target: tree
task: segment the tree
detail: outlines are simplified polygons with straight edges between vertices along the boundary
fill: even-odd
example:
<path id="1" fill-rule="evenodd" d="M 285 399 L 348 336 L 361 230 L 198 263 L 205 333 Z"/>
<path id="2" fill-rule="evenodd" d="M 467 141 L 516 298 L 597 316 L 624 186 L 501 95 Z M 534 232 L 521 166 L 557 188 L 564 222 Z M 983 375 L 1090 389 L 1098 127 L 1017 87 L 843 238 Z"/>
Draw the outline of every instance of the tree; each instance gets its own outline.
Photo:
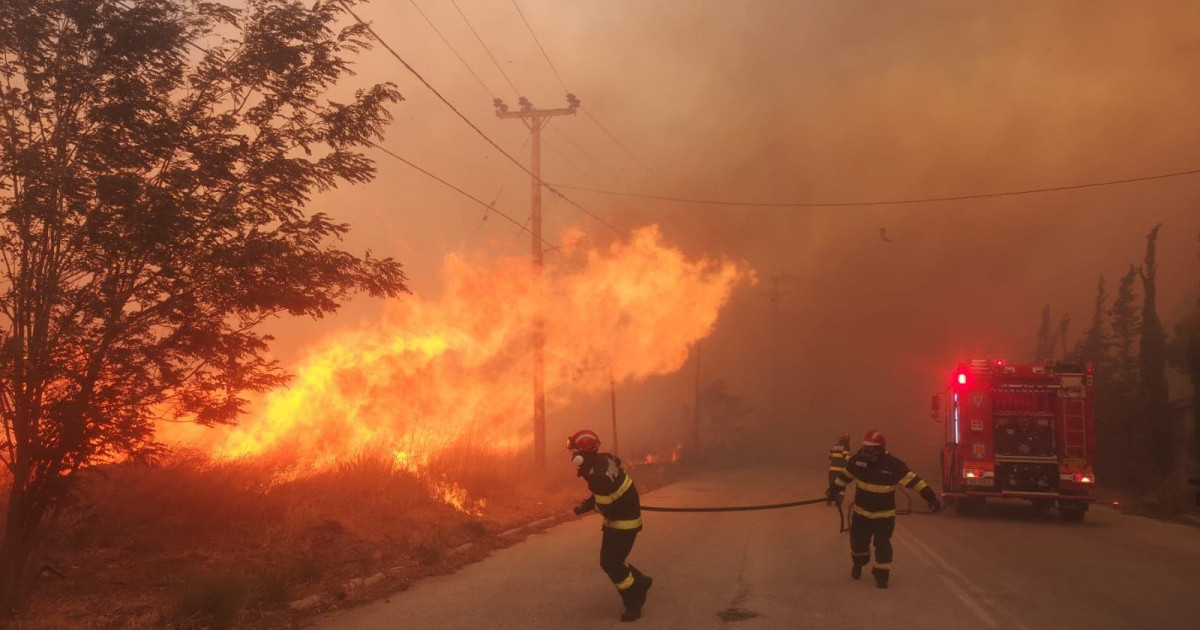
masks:
<path id="1" fill-rule="evenodd" d="M 1144 440 L 1144 452 L 1148 456 L 1151 470 L 1159 477 L 1168 474 L 1172 468 L 1174 451 L 1172 445 L 1174 431 L 1170 423 L 1168 386 L 1166 377 L 1167 357 L 1166 335 L 1156 310 L 1156 243 L 1161 223 L 1149 231 L 1143 269 L 1140 275 L 1143 287 L 1142 323 L 1138 359 L 1138 396 Z"/>
<path id="2" fill-rule="evenodd" d="M 1056 343 L 1052 347 L 1052 351 L 1056 352 L 1053 348 L 1061 344 L 1063 360 L 1067 359 L 1068 355 L 1067 342 L 1068 330 L 1070 322 L 1070 314 L 1064 313 L 1058 325 L 1055 335 Z"/>
<path id="3" fill-rule="evenodd" d="M 1138 377 L 1137 360 L 1134 350 L 1139 338 L 1141 329 L 1141 319 L 1136 307 L 1137 295 L 1134 289 L 1134 282 L 1139 276 L 1141 270 L 1132 264 L 1126 275 L 1122 277 L 1112 308 L 1109 312 L 1114 339 L 1115 356 L 1114 377 L 1123 387 L 1132 391 L 1136 386 Z"/>
<path id="4" fill-rule="evenodd" d="M 365 88 L 341 103 L 322 98 L 351 69 L 347 58 L 368 46 L 365 27 L 339 25 L 345 11 L 337 1 L 317 0 L 310 7 L 286 0 L 251 0 L 242 8 L 197 0 L 6 0 L 0 4 L 0 308 L 0 417 L 5 429 L 0 454 L 13 477 L 0 556 L 0 606 L 10 611 L 22 595 L 22 574 L 40 525 L 79 469 L 92 463 L 140 457 L 156 452 L 152 421 L 158 416 L 210 424 L 234 422 L 245 407 L 244 393 L 279 386 L 287 377 L 266 355 L 271 338 L 257 330 L 264 320 L 285 314 L 318 317 L 333 312 L 351 292 L 393 296 L 407 290 L 399 262 L 345 252 L 336 245 L 349 228 L 320 213 L 303 212 L 313 193 L 374 178 L 374 166 L 360 151 L 382 136 L 390 105 L 401 98 L 390 83 Z"/>
<path id="5" fill-rule="evenodd" d="M 1040 363 L 1054 359 L 1055 352 L 1055 331 L 1053 327 L 1050 306 L 1046 304 L 1043 309 L 1040 327 L 1037 334 L 1037 345 L 1034 358 L 1035 362 Z"/>
<path id="6" fill-rule="evenodd" d="M 1171 353 L 1170 362 L 1178 370 L 1188 375 L 1192 388 L 1193 430 L 1193 440 L 1191 446 L 1192 457 L 1200 460 L 1200 290 L 1198 290 L 1195 308 L 1176 324 L 1174 341 L 1170 346 Z"/>
<path id="7" fill-rule="evenodd" d="M 1138 453 L 1131 453 L 1130 447 L 1137 435 L 1134 416 L 1138 377 L 1136 350 L 1141 325 L 1134 282 L 1139 277 L 1139 269 L 1132 264 L 1119 283 L 1116 296 L 1109 311 L 1113 356 L 1107 360 L 1108 370 L 1099 372 L 1097 379 L 1097 406 L 1096 413 L 1097 431 L 1102 437 L 1097 441 L 1098 463 L 1107 479 L 1127 483 L 1136 471 L 1142 468 L 1144 463 Z"/>
<path id="8" fill-rule="evenodd" d="M 1077 343 L 1072 353 L 1072 358 L 1081 363 L 1092 363 L 1101 374 L 1105 371 L 1102 367 L 1107 368 L 1108 352 L 1112 344 L 1105 322 L 1105 307 L 1107 296 L 1106 292 L 1105 279 L 1101 276 L 1098 282 L 1095 303 L 1090 325 L 1088 329 Z"/>

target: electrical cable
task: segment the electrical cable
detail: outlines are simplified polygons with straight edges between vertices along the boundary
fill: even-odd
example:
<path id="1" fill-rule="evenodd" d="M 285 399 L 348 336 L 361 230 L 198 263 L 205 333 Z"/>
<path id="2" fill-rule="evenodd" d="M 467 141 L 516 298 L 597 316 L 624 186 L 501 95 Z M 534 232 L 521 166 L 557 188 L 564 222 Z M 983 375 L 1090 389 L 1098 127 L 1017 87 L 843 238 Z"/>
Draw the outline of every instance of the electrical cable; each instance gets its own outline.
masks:
<path id="1" fill-rule="evenodd" d="M 545 59 L 548 65 L 557 79 L 564 92 L 570 92 L 563 79 L 520 7 L 516 0 L 512 0 L 513 4 L 525 25 L 529 33 Z M 655 174 L 653 170 L 644 163 L 623 144 L 588 111 L 584 109 L 584 114 L 619 146 L 624 151 L 650 173 Z M 580 148 L 580 151 L 587 155 L 587 153 Z M 565 132 L 558 130 L 565 136 Z M 571 142 L 576 143 L 568 137 Z"/>
<path id="2" fill-rule="evenodd" d="M 481 37 L 464 13 L 455 0 L 449 0 L 467 25 L 479 43 L 512 89 L 514 93 L 520 95 L 521 92 L 515 85 Z"/>
<path id="3" fill-rule="evenodd" d="M 518 4 L 516 0 L 512 0 L 513 4 L 529 32 L 558 81 L 564 92 L 569 92 L 561 76 L 538 38 L 532 28 Z"/>
<path id="4" fill-rule="evenodd" d="M 697 199 L 635 193 L 557 184 L 561 188 L 616 196 L 705 205 L 753 207 L 793 208 L 882 206 L 957 201 L 1004 197 L 1117 185 L 1200 174 L 1200 169 L 1187 170 L 1146 176 L 1079 184 L 998 192 L 951 196 L 869 201 L 791 202 L 758 202 Z"/>
<path id="5" fill-rule="evenodd" d="M 533 234 L 527 227 L 488 203 L 481 200 L 451 183 L 415 164 L 386 148 L 374 143 L 369 143 L 374 147 L 444 185 L 504 218 L 528 233 Z M 559 247 L 541 238 L 541 242 L 551 249 L 555 249 Z"/>
<path id="6" fill-rule="evenodd" d="M 458 59 L 484 90 L 491 98 L 495 99 L 496 95 L 471 67 L 425 13 L 416 3 L 415 0 L 408 0 L 412 5 Z"/>
<path id="7" fill-rule="evenodd" d="M 617 227 L 610 222 L 593 213 L 560 191 L 554 186 L 537 177 L 533 172 L 501 147 L 468 118 L 442 94 L 435 88 L 412 66 L 376 33 L 374 29 L 353 11 L 346 3 L 339 0 L 339 5 L 361 25 L 395 58 L 427 88 L 432 92 L 463 121 L 502 155 L 552 193 L 588 216 L 619 234 L 626 235 L 627 231 Z"/>

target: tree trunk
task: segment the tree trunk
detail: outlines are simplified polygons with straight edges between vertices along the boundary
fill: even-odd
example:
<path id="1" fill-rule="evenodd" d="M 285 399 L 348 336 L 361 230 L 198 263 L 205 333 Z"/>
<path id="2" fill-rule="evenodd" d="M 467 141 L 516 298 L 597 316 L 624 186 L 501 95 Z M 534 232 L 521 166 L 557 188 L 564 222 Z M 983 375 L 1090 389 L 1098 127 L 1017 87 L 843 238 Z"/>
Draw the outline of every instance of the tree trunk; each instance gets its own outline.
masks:
<path id="1" fill-rule="evenodd" d="M 8 509 L 3 540 L 0 544 L 0 613 L 6 616 L 13 613 L 21 604 L 24 596 L 23 581 L 24 568 L 30 552 L 29 543 L 36 525 L 31 516 L 27 493 L 24 485 L 25 479 L 18 477 L 13 479 L 13 485 L 10 491 Z"/>

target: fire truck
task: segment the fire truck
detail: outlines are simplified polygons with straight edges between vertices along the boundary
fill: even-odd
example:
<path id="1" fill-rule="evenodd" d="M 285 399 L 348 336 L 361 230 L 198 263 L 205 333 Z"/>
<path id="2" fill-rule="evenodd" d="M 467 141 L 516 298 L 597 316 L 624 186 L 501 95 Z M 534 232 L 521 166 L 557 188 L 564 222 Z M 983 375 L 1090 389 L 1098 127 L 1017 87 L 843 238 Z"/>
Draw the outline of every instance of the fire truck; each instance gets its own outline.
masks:
<path id="1" fill-rule="evenodd" d="M 945 424 L 945 440 L 940 455 L 944 496 L 960 514 L 975 514 L 989 498 L 1022 499 L 1031 500 L 1035 508 L 1045 509 L 1056 506 L 1063 521 L 1082 521 L 1093 497 L 1095 449 L 1093 372 L 1091 365 L 1081 366 L 1056 363 L 1007 365 L 1004 360 L 982 359 L 959 364 L 952 374 L 950 385 L 932 399 L 932 414 Z"/>

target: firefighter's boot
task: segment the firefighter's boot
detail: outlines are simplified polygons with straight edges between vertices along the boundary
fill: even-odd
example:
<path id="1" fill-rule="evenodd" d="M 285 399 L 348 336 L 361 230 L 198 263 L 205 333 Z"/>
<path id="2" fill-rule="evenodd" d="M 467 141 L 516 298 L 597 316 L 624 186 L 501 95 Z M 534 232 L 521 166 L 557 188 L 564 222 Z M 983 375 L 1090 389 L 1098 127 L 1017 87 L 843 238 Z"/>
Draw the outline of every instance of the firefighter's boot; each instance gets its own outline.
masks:
<path id="1" fill-rule="evenodd" d="M 855 564 L 852 567 L 850 574 L 853 579 L 857 580 L 861 578 L 863 565 Z"/>
<path id="2" fill-rule="evenodd" d="M 873 567 L 872 572 L 877 588 L 884 589 L 888 588 L 888 583 L 890 575 L 890 570 L 874 568 Z"/>
<path id="3" fill-rule="evenodd" d="M 632 600 L 636 607 L 640 608 L 644 607 L 647 597 L 648 591 L 652 585 L 653 579 L 631 566 L 630 569 L 635 579 L 634 583 L 630 588 Z"/>
<path id="4" fill-rule="evenodd" d="M 639 597 L 636 589 L 636 577 L 635 583 L 628 588 L 619 591 L 620 596 L 625 609 L 620 618 L 621 622 L 630 622 L 635 621 L 641 617 L 641 606 L 638 601 Z"/>

